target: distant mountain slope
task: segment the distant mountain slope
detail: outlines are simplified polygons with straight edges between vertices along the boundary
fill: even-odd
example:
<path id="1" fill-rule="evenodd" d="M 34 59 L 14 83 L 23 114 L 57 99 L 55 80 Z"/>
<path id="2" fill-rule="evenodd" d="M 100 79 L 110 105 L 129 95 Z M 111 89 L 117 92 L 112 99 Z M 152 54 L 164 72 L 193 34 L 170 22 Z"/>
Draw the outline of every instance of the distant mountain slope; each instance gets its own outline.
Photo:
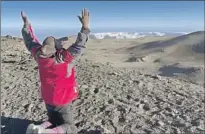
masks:
<path id="1" fill-rule="evenodd" d="M 182 49 L 187 51 L 191 51 L 197 53 L 204 53 L 204 31 L 197 31 L 192 33 L 180 36 L 167 40 L 163 41 L 156 41 L 147 43 L 140 45 L 134 46 L 127 49 L 127 51 L 131 52 L 133 53 L 138 51 L 139 50 L 150 51 L 155 52 L 157 50 L 161 50 L 171 48 L 175 48 L 176 51 L 179 47 L 181 51 Z"/>

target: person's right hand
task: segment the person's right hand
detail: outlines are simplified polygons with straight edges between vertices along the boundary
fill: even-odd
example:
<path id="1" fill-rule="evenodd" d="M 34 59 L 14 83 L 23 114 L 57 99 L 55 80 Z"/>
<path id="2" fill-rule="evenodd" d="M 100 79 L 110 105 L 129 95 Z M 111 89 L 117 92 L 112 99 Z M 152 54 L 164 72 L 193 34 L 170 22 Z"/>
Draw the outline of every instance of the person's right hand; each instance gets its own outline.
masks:
<path id="1" fill-rule="evenodd" d="M 79 16 L 78 17 L 81 23 L 84 28 L 89 28 L 89 13 L 87 9 L 83 9 L 82 12 L 82 16 L 83 17 Z"/>
<path id="2" fill-rule="evenodd" d="M 28 24 L 28 22 L 29 24 L 28 19 L 26 15 L 22 10 L 21 12 L 21 16 L 24 23 L 24 24 Z"/>

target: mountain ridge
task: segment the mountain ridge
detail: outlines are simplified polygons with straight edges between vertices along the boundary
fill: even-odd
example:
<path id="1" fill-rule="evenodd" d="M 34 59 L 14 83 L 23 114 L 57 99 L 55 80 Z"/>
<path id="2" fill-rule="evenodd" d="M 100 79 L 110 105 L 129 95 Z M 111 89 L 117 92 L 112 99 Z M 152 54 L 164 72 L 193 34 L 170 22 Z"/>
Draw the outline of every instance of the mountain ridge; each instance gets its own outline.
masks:
<path id="1" fill-rule="evenodd" d="M 189 34 L 186 32 L 105 32 L 103 33 L 91 33 L 90 36 L 91 39 L 134 39 L 153 36 L 155 37 L 158 36 L 171 36 L 175 37 L 177 36 Z"/>

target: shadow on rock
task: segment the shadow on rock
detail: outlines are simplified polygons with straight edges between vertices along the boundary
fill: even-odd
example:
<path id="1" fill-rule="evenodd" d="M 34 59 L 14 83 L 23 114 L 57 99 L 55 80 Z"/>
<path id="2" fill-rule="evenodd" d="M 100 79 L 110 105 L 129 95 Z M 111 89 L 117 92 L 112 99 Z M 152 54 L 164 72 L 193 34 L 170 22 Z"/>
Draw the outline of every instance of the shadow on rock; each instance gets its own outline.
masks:
<path id="1" fill-rule="evenodd" d="M 31 123 L 38 124 L 38 122 L 32 121 L 29 120 L 16 118 L 4 117 L 1 116 L 1 134 L 25 134 L 26 132 L 27 126 Z"/>
<path id="2" fill-rule="evenodd" d="M 80 134 L 101 134 L 103 133 L 99 130 L 86 130 L 84 129 L 79 132 L 77 133 Z"/>
<path id="3" fill-rule="evenodd" d="M 196 73 L 197 72 L 197 68 L 192 68 L 194 67 L 190 68 L 182 68 L 171 65 L 169 66 L 164 66 L 159 69 L 160 72 L 162 72 L 158 75 L 172 77 L 172 76 L 176 76 L 176 74 L 183 74 L 188 75 L 192 73 Z"/>

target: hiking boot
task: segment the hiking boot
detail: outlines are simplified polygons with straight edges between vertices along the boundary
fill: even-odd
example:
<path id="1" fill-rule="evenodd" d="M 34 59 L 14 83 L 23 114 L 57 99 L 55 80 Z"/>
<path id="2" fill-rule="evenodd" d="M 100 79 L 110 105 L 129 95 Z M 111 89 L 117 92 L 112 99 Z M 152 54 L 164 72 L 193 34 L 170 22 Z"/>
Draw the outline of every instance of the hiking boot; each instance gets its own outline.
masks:
<path id="1" fill-rule="evenodd" d="M 26 134 L 33 134 L 34 130 L 38 127 L 37 126 L 33 124 L 29 124 L 26 131 Z"/>
<path id="2" fill-rule="evenodd" d="M 35 129 L 33 134 L 56 134 L 56 132 L 51 129 L 45 129 L 41 127 L 38 127 Z"/>
<path id="3" fill-rule="evenodd" d="M 34 130 L 38 128 L 43 128 L 39 125 L 30 124 L 27 128 L 26 134 L 35 134 L 34 131 Z"/>

